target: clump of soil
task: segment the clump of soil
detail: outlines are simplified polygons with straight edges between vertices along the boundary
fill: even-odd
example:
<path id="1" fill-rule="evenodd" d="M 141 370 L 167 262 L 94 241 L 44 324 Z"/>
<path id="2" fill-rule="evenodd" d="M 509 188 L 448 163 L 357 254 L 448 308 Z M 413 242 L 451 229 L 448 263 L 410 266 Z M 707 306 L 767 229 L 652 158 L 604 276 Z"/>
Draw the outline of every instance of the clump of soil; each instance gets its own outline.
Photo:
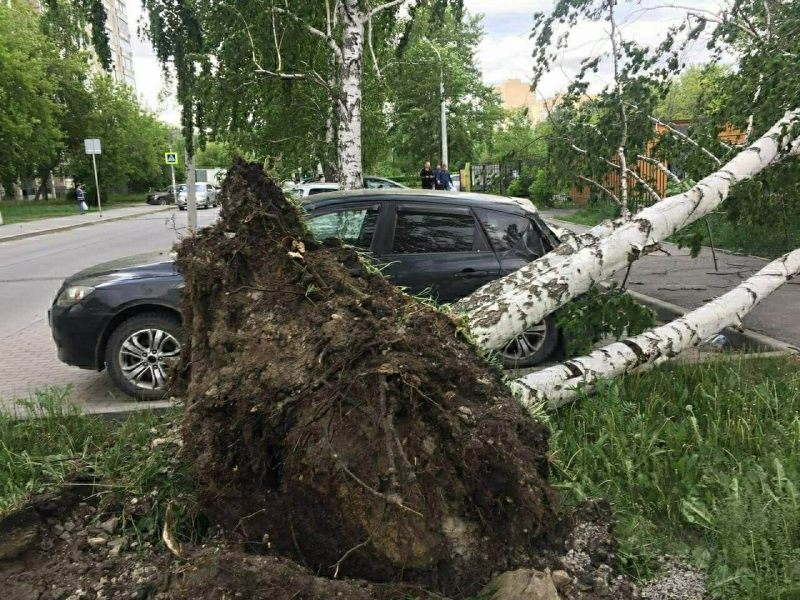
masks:
<path id="1" fill-rule="evenodd" d="M 259 551 L 277 551 L 327 577 L 346 575 L 374 581 L 409 581 L 454 595 L 476 592 L 493 572 L 528 563 L 541 546 L 551 544 L 558 525 L 552 492 L 546 484 L 548 429 L 528 416 L 501 380 L 501 374 L 477 354 L 458 322 L 400 292 L 364 262 L 354 249 L 332 242 L 316 243 L 306 231 L 300 214 L 258 165 L 238 161 L 225 181 L 221 222 L 180 243 L 177 262 L 187 281 L 182 299 L 190 349 L 183 353 L 180 374 L 187 406 L 184 434 L 188 452 L 197 463 L 204 504 L 219 523 Z"/>

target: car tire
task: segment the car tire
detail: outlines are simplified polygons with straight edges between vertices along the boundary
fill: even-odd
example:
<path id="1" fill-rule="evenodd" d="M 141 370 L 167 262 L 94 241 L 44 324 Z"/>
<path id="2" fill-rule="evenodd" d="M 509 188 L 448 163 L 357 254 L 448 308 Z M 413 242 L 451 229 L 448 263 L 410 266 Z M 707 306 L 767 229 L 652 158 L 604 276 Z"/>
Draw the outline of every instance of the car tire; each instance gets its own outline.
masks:
<path id="1" fill-rule="evenodd" d="M 539 365 L 548 359 L 558 347 L 560 335 L 559 331 L 555 324 L 555 320 L 552 316 L 548 316 L 541 322 L 533 326 L 524 333 L 510 341 L 498 353 L 505 369 L 515 369 L 528 368 Z"/>
<path id="2" fill-rule="evenodd" d="M 166 199 L 162 197 L 162 198 L 159 199 L 158 202 L 159 205 L 166 205 L 167 203 Z"/>
<path id="3" fill-rule="evenodd" d="M 184 211 L 186 209 L 182 206 L 180 206 L 178 207 L 180 211 Z"/>
<path id="4" fill-rule="evenodd" d="M 185 340 L 180 319 L 175 315 L 163 313 L 146 313 L 129 318 L 119 325 L 112 333 L 106 346 L 105 362 L 110 376 L 119 389 L 135 399 L 149 401 L 163 399 L 167 393 L 169 373 L 179 358 L 180 346 Z"/>

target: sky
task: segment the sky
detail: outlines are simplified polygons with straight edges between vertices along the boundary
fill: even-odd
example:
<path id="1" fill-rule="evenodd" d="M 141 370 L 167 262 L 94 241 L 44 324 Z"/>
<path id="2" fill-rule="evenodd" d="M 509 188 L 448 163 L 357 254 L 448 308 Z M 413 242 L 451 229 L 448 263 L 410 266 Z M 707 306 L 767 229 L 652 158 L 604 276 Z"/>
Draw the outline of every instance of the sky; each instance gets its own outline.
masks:
<path id="1" fill-rule="evenodd" d="M 544 0 L 465 0 L 465 5 L 470 14 L 484 14 L 485 36 L 479 48 L 478 55 L 485 83 L 495 85 L 512 78 L 530 81 L 533 67 L 532 53 L 534 41 L 529 38 L 533 22 L 532 16 L 535 11 L 548 11 L 554 3 Z M 560 62 L 543 78 L 536 93 L 541 97 L 551 97 L 564 89 L 584 58 L 608 52 L 609 46 L 606 23 L 580 23 L 570 31 L 570 45 L 563 54 Z M 643 0 L 637 3 L 621 4 L 618 23 L 624 39 L 632 39 L 643 45 L 654 45 L 660 42 L 668 27 L 678 22 L 687 11 L 669 7 L 655 8 L 661 5 L 660 0 Z M 174 124 L 179 123 L 179 111 L 172 95 L 164 93 L 161 72 L 151 44 L 138 37 L 132 44 L 137 93 L 144 104 L 157 113 L 162 120 Z M 684 57 L 689 62 L 702 62 L 707 56 L 702 43 L 697 43 Z M 140 0 L 130 0 L 127 5 L 132 22 L 139 24 L 142 15 Z M 596 77 L 595 88 L 607 84 L 610 77 L 610 61 L 606 61 Z M 685 6 L 714 10 L 713 0 L 683 0 Z"/>

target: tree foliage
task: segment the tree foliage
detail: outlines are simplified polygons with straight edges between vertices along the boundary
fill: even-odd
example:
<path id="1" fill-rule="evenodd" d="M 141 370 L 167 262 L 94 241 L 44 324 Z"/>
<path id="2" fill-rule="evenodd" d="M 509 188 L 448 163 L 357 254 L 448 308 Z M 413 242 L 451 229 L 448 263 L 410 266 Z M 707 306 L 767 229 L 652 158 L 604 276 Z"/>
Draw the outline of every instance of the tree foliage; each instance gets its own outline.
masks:
<path id="1" fill-rule="evenodd" d="M 729 2 L 718 12 L 687 8 L 680 24 L 667 30 L 660 46 L 646 49 L 623 37 L 612 18 L 632 9 L 633 2 L 559 0 L 549 14 L 537 14 L 533 34 L 536 45 L 536 82 L 550 68 L 577 23 L 585 20 L 604 22 L 612 43 L 611 52 L 586 60 L 564 96 L 554 126 L 557 132 L 551 147 L 551 163 L 564 181 L 592 186 L 601 197 L 619 193 L 619 188 L 608 185 L 621 170 L 620 159 L 642 171 L 640 157 L 646 155 L 671 171 L 669 178 L 698 180 L 713 171 L 778 121 L 788 111 L 800 106 L 796 65 L 800 52 L 800 5 L 786 2 Z M 737 187 L 726 204 L 732 218 L 745 220 L 754 218 L 781 221 L 781 212 L 797 198 L 797 158 L 789 158 L 748 183 Z M 713 61 L 705 66 L 688 66 L 681 61 L 689 45 L 705 42 Z M 615 79 L 594 95 L 588 87 L 593 75 L 608 65 L 614 66 Z M 653 181 L 637 181 L 632 173 L 636 197 L 657 199 L 651 191 Z M 690 119 L 689 127 L 670 127 L 672 119 Z M 638 11 L 651 9 L 646 2 Z M 722 64 L 734 60 L 734 68 Z"/>
<path id="2" fill-rule="evenodd" d="M 420 8 L 415 15 L 415 23 L 408 33 L 401 55 L 385 72 L 390 108 L 388 118 L 390 123 L 389 138 L 392 147 L 409 171 L 418 170 L 426 159 L 437 164 L 441 159 L 440 95 L 439 91 L 440 67 L 443 71 L 447 114 L 449 161 L 454 168 L 477 158 L 475 151 L 480 145 L 491 140 L 496 125 L 501 121 L 503 114 L 498 98 L 491 88 L 485 85 L 476 58 L 477 50 L 484 33 L 480 16 L 472 16 L 452 8 L 445 10 L 438 21 L 432 17 L 432 8 Z M 441 55 L 441 62 L 430 45 L 434 45 Z M 405 31 L 405 24 L 401 22 L 397 26 Z"/>
<path id="3" fill-rule="evenodd" d="M 4 107 L 0 114 L 0 181 L 8 190 L 17 178 L 30 176 L 41 162 L 54 160 L 57 154 L 57 147 L 64 136 L 58 127 L 59 107 L 55 99 L 56 89 L 51 67 L 59 62 L 57 48 L 40 32 L 38 18 L 31 7 L 20 0 L 16 0 L 11 6 L 0 5 L 0 103 Z"/>
<path id="4" fill-rule="evenodd" d="M 130 89 L 113 81 L 110 77 L 101 75 L 92 79 L 91 92 L 95 108 L 88 114 L 84 124 L 86 136 L 100 138 L 103 154 L 97 157 L 98 167 L 104 187 L 126 187 L 132 190 L 142 191 L 154 186 L 160 186 L 166 183 L 166 170 L 163 165 L 163 156 L 167 146 L 168 128 L 153 116 L 142 111 Z M 82 147 L 69 156 L 67 168 L 80 182 L 86 182 L 88 189 L 94 188 L 91 157 L 85 155 Z"/>
<path id="5" fill-rule="evenodd" d="M 406 93 L 395 94 L 393 79 L 414 45 L 416 26 L 430 27 L 431 22 L 458 24 L 461 19 L 461 0 L 401 0 L 383 9 L 384 4 L 358 0 L 326 4 L 323 0 L 261 4 L 240 0 L 223 3 L 201 0 L 195 3 L 175 5 L 171 0 L 143 0 L 150 22 L 147 31 L 166 70 L 173 70 L 178 82 L 178 98 L 183 110 L 184 134 L 190 138 L 196 129 L 201 148 L 207 133 L 211 138 L 229 142 L 249 156 L 286 172 L 321 163 L 327 172 L 334 172 L 343 150 L 336 144 L 343 122 L 353 118 L 343 107 L 352 93 L 362 94 L 360 124 L 364 158 L 369 166 L 386 159 L 386 132 L 394 123 L 389 106 L 406 98 Z M 353 74 L 347 75 L 341 55 L 351 42 L 344 34 L 349 15 L 364 24 L 367 39 L 358 61 L 364 61 Z M 453 85 L 477 91 L 478 102 L 486 93 L 461 82 L 458 70 L 464 70 L 464 55 L 453 55 Z M 480 108 L 453 103 L 453 119 L 457 122 L 465 116 L 480 116 Z M 431 28 L 430 35 L 480 36 L 475 24 L 459 32 L 445 25 L 443 34 Z M 454 143 L 458 149 L 468 145 L 475 132 L 457 128 Z M 345 85 L 346 76 L 358 79 L 356 87 Z M 436 81 L 431 79 L 431 94 L 436 96 Z M 403 4 L 409 12 L 400 13 Z"/>

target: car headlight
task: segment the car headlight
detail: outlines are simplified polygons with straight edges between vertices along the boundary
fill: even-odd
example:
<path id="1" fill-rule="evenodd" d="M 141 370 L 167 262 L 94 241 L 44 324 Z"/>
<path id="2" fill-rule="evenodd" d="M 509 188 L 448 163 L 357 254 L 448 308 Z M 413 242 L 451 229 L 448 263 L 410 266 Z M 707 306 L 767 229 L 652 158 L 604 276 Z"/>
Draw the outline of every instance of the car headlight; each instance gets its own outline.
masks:
<path id="1" fill-rule="evenodd" d="M 88 286 L 71 286 L 62 291 L 59 295 L 56 301 L 56 304 L 61 307 L 66 307 L 74 305 L 80 302 L 93 292 L 95 288 Z"/>

